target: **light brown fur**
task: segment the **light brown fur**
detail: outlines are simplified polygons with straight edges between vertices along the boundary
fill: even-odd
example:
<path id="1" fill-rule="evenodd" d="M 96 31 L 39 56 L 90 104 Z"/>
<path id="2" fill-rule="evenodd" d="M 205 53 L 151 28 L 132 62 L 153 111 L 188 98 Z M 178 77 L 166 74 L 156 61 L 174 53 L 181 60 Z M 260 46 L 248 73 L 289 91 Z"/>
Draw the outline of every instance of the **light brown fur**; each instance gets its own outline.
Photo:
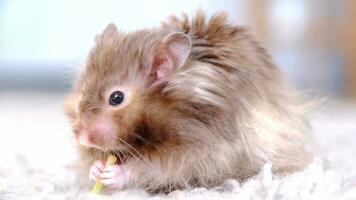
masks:
<path id="1" fill-rule="evenodd" d="M 151 191 L 198 186 L 212 187 L 220 184 L 227 178 L 245 179 L 256 174 L 266 162 L 271 162 L 275 173 L 289 173 L 303 168 L 310 160 L 310 156 L 305 149 L 305 145 L 309 140 L 309 125 L 304 115 L 305 110 L 297 94 L 289 87 L 267 53 L 253 38 L 245 28 L 228 24 L 225 14 L 216 14 L 208 21 L 202 12 L 198 12 L 193 19 L 172 17 L 159 28 L 142 30 L 126 34 L 120 33 L 114 38 L 113 45 L 108 46 L 99 38 L 89 57 L 85 68 L 77 82 L 68 101 L 66 109 L 75 131 L 81 128 L 79 121 L 103 114 L 110 115 L 120 128 L 120 137 L 134 148 L 117 141 L 118 149 L 114 152 L 121 158 L 123 166 L 132 169 L 133 173 L 129 181 L 129 186 L 143 188 Z M 173 32 L 182 32 L 189 36 L 192 43 L 191 51 L 183 66 L 176 70 L 166 83 L 155 89 L 147 89 L 147 84 L 151 81 L 144 63 L 152 46 Z M 105 94 L 112 85 L 118 86 L 125 85 L 133 86 L 131 100 L 124 107 L 114 111 L 106 111 L 103 107 L 107 102 Z M 104 152 L 93 148 L 79 147 L 85 165 L 90 165 L 96 159 L 102 159 L 114 151 Z"/>

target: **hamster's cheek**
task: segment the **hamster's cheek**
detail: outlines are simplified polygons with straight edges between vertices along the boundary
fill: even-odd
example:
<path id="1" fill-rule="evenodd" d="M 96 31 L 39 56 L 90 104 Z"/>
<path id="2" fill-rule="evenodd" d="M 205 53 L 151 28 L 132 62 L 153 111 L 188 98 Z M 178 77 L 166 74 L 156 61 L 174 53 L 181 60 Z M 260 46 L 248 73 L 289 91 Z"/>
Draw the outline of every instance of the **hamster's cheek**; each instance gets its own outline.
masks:
<path id="1" fill-rule="evenodd" d="M 112 122 L 111 124 L 113 132 L 115 133 L 115 137 L 120 138 L 117 140 L 124 140 L 128 137 L 131 130 L 129 125 L 122 117 L 118 117 L 117 113 L 116 115 L 112 117 L 110 121 Z M 119 143 L 120 145 L 120 142 Z"/>
<path id="2" fill-rule="evenodd" d="M 78 107 L 79 99 L 80 97 L 76 95 L 69 95 L 65 101 L 63 108 L 65 112 L 66 115 L 70 121 L 71 122 L 75 122 L 78 118 Z"/>

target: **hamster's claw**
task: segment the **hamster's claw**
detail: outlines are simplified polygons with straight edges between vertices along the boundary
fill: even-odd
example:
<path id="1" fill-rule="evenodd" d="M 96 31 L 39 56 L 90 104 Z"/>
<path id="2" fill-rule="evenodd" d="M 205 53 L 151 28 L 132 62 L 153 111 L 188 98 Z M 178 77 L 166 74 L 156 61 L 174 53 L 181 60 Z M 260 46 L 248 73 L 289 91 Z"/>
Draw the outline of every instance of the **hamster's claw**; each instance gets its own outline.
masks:
<path id="1" fill-rule="evenodd" d="M 100 160 L 96 161 L 90 168 L 89 173 L 89 179 L 93 181 L 97 181 L 101 180 L 99 178 L 100 174 L 104 171 L 105 167 L 104 165 L 104 161 L 101 161 Z"/>
<path id="2" fill-rule="evenodd" d="M 113 188 L 121 188 L 127 183 L 128 177 L 128 172 L 124 170 L 123 170 L 122 166 L 118 165 L 111 165 L 113 166 L 109 166 L 105 167 L 101 174 L 99 175 L 100 183 L 101 181 L 104 185 L 108 185 Z"/>

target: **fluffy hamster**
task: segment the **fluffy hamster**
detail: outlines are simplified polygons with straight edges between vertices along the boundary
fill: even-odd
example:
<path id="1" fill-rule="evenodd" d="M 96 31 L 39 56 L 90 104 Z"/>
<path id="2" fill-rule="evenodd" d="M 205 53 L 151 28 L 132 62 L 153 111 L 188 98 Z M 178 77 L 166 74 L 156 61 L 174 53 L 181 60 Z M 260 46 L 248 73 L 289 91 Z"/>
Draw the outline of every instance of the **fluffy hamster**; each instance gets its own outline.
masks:
<path id="1" fill-rule="evenodd" d="M 91 172 L 96 180 L 100 180 L 106 184 L 115 184 L 119 187 L 134 187 L 143 188 L 149 191 L 157 191 L 199 186 L 212 187 L 220 184 L 227 178 L 243 180 L 258 173 L 262 165 L 270 161 L 274 172 L 280 174 L 292 172 L 304 168 L 311 158 L 305 147 L 309 140 L 309 128 L 304 109 L 296 94 L 287 84 L 267 53 L 245 28 L 232 25 L 227 22 L 225 14 L 219 13 L 207 20 L 202 12 L 198 12 L 191 20 L 185 14 L 182 18 L 172 17 L 158 28 L 141 30 L 129 33 L 122 33 L 112 24 L 108 25 L 101 35 L 97 37 L 96 42 L 66 104 L 66 112 L 71 122 L 82 160 L 83 164 L 89 168 L 96 160 L 105 160 L 108 154 L 114 154 L 120 159 L 115 168 L 105 169 L 97 161 Z"/>

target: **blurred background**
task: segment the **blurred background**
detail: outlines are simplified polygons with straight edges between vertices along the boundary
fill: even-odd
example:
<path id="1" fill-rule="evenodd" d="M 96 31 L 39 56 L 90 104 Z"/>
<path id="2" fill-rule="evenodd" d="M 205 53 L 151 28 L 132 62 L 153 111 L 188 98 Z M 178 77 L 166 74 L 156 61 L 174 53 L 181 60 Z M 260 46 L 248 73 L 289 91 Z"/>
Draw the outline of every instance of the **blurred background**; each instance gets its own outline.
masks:
<path id="1" fill-rule="evenodd" d="M 198 7 L 206 10 L 209 15 L 217 11 L 225 11 L 229 13 L 231 21 L 236 24 L 249 26 L 258 39 L 267 47 L 278 65 L 287 75 L 291 82 L 300 89 L 334 96 L 341 98 L 351 98 L 356 96 L 356 47 L 356 2 L 351 0 L 347 1 L 321 0 L 272 0 L 268 1 L 252 0 L 227 0 L 223 1 L 215 0 L 206 1 L 178 0 L 173 1 L 157 0 L 150 1 L 140 0 L 133 1 L 69 0 L 0 0 L 0 91 L 27 91 L 34 90 L 42 92 L 63 92 L 69 90 L 74 68 L 84 63 L 86 55 L 94 43 L 94 37 L 102 31 L 108 23 L 113 22 L 122 30 L 131 31 L 144 27 L 156 26 L 169 15 L 174 14 L 180 15 L 183 11 L 192 14 Z"/>
<path id="2" fill-rule="evenodd" d="M 52 192 L 59 181 L 71 188 L 66 176 L 60 173 L 58 167 L 65 165 L 75 159 L 71 130 L 61 108 L 66 94 L 69 90 L 77 68 L 85 63 L 86 56 L 93 45 L 95 35 L 100 34 L 109 22 L 114 22 L 122 31 L 131 31 L 145 27 L 156 26 L 172 14 L 180 15 L 183 11 L 191 15 L 200 7 L 210 15 L 217 11 L 226 11 L 233 23 L 250 27 L 251 31 L 269 51 L 277 65 L 283 70 L 292 84 L 305 93 L 328 97 L 337 103 L 326 104 L 326 109 L 312 116 L 311 121 L 319 154 L 334 169 L 342 169 L 342 173 L 351 172 L 356 166 L 354 156 L 356 152 L 356 104 L 352 103 L 356 98 L 356 32 L 356 1 L 352 0 L 179 0 L 132 0 L 128 1 L 110 0 L 0 0 L 0 200 L 3 195 L 26 194 L 33 193 L 37 195 L 39 189 Z M 52 175 L 51 171 L 58 176 Z"/>

